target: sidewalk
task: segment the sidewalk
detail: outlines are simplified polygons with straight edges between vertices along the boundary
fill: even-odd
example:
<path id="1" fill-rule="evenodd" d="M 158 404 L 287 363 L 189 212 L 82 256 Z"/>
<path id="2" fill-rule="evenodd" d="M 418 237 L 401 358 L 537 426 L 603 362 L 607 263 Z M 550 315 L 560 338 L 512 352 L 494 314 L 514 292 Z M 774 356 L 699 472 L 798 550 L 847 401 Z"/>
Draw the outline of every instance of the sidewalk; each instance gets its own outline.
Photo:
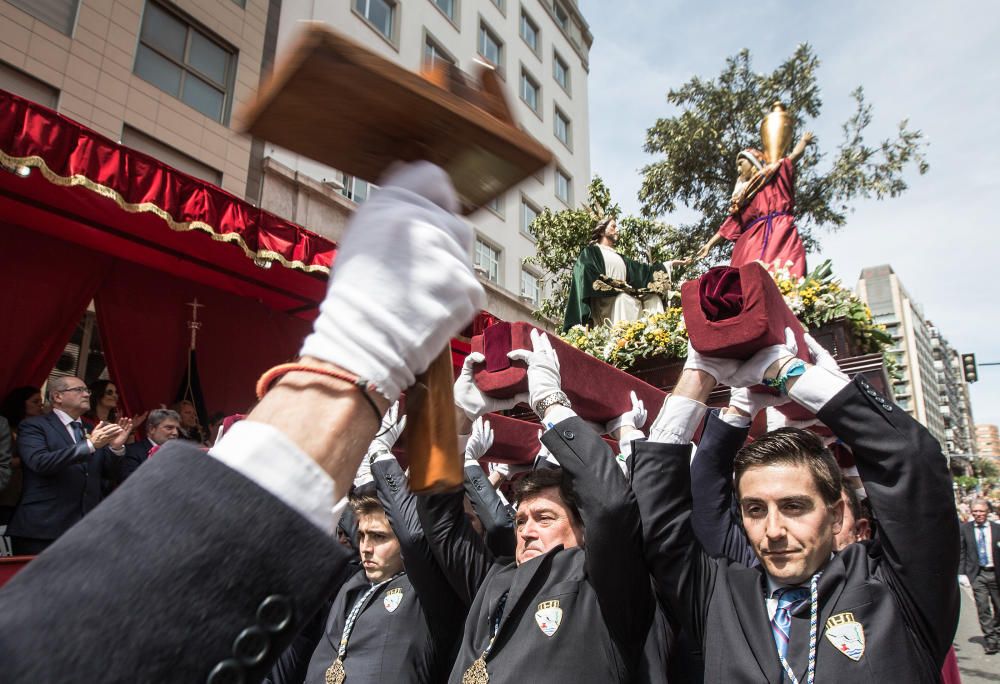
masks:
<path id="1" fill-rule="evenodd" d="M 963 684 L 1000 684 L 1000 654 L 988 656 L 984 653 L 982 633 L 979 626 L 975 604 L 971 590 L 961 587 L 961 596 L 960 620 L 954 641 L 954 645 Z"/>

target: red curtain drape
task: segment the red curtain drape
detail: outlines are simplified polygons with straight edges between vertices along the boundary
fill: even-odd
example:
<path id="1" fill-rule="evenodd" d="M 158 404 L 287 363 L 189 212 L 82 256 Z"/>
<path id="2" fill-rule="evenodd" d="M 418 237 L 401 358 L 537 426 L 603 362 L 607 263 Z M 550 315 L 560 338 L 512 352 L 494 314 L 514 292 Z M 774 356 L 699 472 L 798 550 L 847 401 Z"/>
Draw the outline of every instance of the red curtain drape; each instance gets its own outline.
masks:
<path id="1" fill-rule="evenodd" d="M 208 412 L 243 413 L 254 403 L 254 382 L 265 369 L 294 357 L 311 326 L 309 322 L 271 310 L 255 301 L 116 259 L 94 299 L 105 353 L 112 376 L 119 389 L 126 414 L 134 414 L 172 402 L 186 367 L 186 353 L 191 339 L 187 323 L 191 317 L 191 307 L 185 304 L 196 299 L 205 307 L 198 310 L 198 320 L 204 322 L 196 337 L 200 375 Z"/>
<path id="2" fill-rule="evenodd" d="M 4 395 L 10 389 L 22 385 L 41 385 L 55 364 L 101 282 L 110 258 L 68 242 L 0 222 L 0 268 L 6 287 L 0 289 L 0 310 L 6 323 L 0 337 L 0 390 Z"/>

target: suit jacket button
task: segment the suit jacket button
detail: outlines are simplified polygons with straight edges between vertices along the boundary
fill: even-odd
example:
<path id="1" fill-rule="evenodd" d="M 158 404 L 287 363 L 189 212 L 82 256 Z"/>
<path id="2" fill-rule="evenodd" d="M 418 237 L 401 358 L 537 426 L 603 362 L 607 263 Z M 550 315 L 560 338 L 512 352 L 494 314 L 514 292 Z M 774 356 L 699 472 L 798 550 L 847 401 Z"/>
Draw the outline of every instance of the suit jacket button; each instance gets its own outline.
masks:
<path id="1" fill-rule="evenodd" d="M 245 629 L 238 635 L 233 645 L 233 654 L 244 666 L 251 667 L 258 665 L 267 655 L 270 649 L 270 639 L 265 631 L 261 627 L 253 626 Z"/>
<path id="2" fill-rule="evenodd" d="M 893 411 L 893 407 L 891 405 L 887 404 L 885 404 L 885 409 L 887 412 L 891 412 Z"/>
<path id="3" fill-rule="evenodd" d="M 563 433 L 564 438 L 568 440 L 573 440 L 575 437 L 575 433 L 569 430 L 564 430 Z"/>
<path id="4" fill-rule="evenodd" d="M 245 678 L 243 669 L 239 662 L 233 659 L 228 659 L 218 663 L 209 674 L 205 684 L 244 684 Z"/>
<path id="5" fill-rule="evenodd" d="M 270 595 L 261 602 L 257 611 L 257 618 L 260 625 L 269 632 L 278 633 L 285 631 L 291 626 L 293 614 L 292 605 L 289 599 L 282 595 Z"/>

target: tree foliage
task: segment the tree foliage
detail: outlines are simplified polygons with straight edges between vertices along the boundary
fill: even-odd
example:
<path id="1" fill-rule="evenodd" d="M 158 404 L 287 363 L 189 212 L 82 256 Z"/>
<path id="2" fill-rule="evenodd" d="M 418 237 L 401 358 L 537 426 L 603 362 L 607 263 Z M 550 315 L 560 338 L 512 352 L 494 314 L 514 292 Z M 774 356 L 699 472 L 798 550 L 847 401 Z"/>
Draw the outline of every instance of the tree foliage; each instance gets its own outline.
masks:
<path id="1" fill-rule="evenodd" d="M 612 202 L 610 189 L 599 176 L 595 176 L 588 187 L 588 199 L 584 207 L 554 212 L 547 208 L 535 218 L 530 227 L 536 239 L 536 255 L 524 259 L 524 263 L 538 267 L 544 272 L 543 279 L 549 283 L 549 295 L 535 313 L 537 317 L 561 322 L 564 314 L 571 280 L 573 266 L 582 248 L 588 244 L 591 232 L 601 218 L 609 215 L 617 219 L 620 239 L 615 249 L 624 256 L 649 263 L 659 262 L 680 257 L 677 248 L 681 237 L 674 228 L 645 217 L 623 216 L 620 205 Z M 685 275 L 682 270 L 676 270 L 674 280 Z"/>
<path id="2" fill-rule="evenodd" d="M 769 74 L 754 72 L 749 49 L 729 58 L 719 77 L 709 80 L 697 77 L 667 95 L 668 102 L 680 109 L 679 115 L 659 119 L 647 132 L 644 150 L 661 158 L 642 170 L 644 178 L 639 195 L 645 217 L 653 218 L 682 205 L 701 213 L 700 221 L 678 227 L 680 252 L 690 255 L 716 231 L 728 214 L 729 199 L 736 179 L 736 153 L 748 147 L 760 148 L 759 123 L 775 101 L 783 102 L 792 118 L 796 137 L 806 130 L 807 121 L 820 117 L 822 102 L 816 76 L 820 63 L 810 46 L 803 43 L 791 57 Z M 796 224 L 807 249 L 816 249 L 815 228 L 840 229 L 846 222 L 851 199 L 896 197 L 908 188 L 902 173 L 912 166 L 922 175 L 929 168 L 924 155 L 925 143 L 921 131 L 910 129 L 907 120 L 900 122 L 895 136 L 873 144 L 866 141 L 864 133 L 872 120 L 872 109 L 859 85 L 851 95 L 855 102 L 854 114 L 841 126 L 842 140 L 835 146 L 812 145 L 796 167 Z"/>

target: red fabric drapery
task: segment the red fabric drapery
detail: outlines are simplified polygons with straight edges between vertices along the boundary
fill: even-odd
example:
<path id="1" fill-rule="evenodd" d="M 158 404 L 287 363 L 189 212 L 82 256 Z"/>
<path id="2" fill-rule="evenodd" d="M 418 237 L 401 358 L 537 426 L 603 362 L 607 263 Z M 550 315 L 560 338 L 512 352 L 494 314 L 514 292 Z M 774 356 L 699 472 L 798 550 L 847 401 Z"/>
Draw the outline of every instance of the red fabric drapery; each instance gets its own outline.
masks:
<path id="1" fill-rule="evenodd" d="M 0 161 L 12 167 L 21 165 L 39 170 L 50 183 L 66 187 L 82 186 L 114 203 L 129 213 L 156 216 L 160 224 L 176 231 L 200 231 L 210 234 L 213 240 L 224 242 L 240 248 L 246 256 L 268 259 L 299 270 L 327 273 L 336 249 L 333 243 L 292 223 L 259 209 L 211 184 L 178 171 L 145 154 L 125 147 L 41 105 L 0 90 Z"/>
<path id="2" fill-rule="evenodd" d="M 2 245 L 0 249 L 0 270 L 6 283 L 0 290 L 0 308 L 6 321 L 0 340 L 0 388 L 7 389 L 23 385 L 41 386 L 59 357 L 97 289 L 110 259 L 106 256 L 42 234 L 23 230 L 1 223 Z"/>
<path id="3" fill-rule="evenodd" d="M 131 415 L 172 402 L 185 370 L 190 334 L 187 324 L 191 317 L 191 307 L 185 305 L 195 299 L 205 307 L 199 309 L 198 319 L 204 323 L 197 337 L 198 362 L 206 406 L 208 412 L 245 413 L 254 402 L 254 382 L 263 371 L 294 356 L 312 325 L 307 321 L 272 310 L 252 300 L 116 259 L 95 297 L 95 305 L 108 365 L 121 395 L 126 413 Z"/>

